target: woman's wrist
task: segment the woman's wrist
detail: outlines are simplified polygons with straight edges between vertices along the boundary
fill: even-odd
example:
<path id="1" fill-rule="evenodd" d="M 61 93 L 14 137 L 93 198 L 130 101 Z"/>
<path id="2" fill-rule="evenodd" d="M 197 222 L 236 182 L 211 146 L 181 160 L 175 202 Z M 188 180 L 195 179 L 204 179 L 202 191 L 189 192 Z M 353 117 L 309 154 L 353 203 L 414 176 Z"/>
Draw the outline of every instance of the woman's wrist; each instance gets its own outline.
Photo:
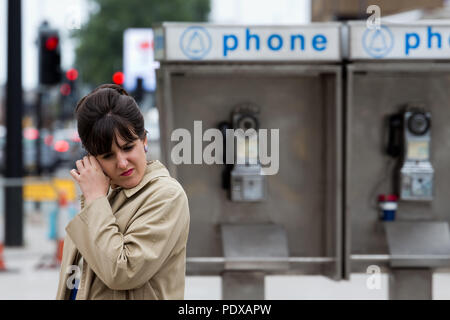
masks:
<path id="1" fill-rule="evenodd" d="M 85 206 L 88 206 L 89 204 L 102 197 L 106 195 L 102 194 L 94 194 L 92 195 L 84 195 L 84 202 Z"/>

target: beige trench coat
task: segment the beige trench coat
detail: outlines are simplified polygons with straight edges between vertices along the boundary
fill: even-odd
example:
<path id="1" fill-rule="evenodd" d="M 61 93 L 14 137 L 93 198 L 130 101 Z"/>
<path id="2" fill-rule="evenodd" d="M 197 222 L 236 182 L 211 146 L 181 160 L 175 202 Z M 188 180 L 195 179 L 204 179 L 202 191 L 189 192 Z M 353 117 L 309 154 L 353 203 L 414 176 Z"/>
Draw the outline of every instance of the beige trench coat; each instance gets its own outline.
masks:
<path id="1" fill-rule="evenodd" d="M 190 218 L 187 198 L 182 187 L 175 179 L 171 178 L 166 168 L 158 161 L 149 161 L 141 182 L 135 188 L 127 189 L 118 188 L 109 191 L 108 195 L 95 200 L 86 207 L 83 203 L 83 195 L 81 201 L 82 209 L 67 226 L 57 295 L 57 299 L 70 299 L 70 284 L 74 278 L 77 252 L 83 257 L 83 263 L 80 286 L 76 299 L 184 299 L 186 253 L 186 246 L 188 235 Z"/>

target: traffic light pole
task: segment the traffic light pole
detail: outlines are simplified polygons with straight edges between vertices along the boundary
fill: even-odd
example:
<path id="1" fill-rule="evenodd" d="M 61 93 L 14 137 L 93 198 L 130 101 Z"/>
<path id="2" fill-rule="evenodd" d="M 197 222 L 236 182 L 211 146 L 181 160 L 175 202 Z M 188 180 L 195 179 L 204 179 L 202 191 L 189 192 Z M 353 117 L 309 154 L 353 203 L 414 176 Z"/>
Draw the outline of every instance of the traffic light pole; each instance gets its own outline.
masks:
<path id="1" fill-rule="evenodd" d="M 21 0 L 8 0 L 8 42 L 6 106 L 6 126 L 7 130 L 6 139 L 6 163 L 5 178 L 23 178 L 22 137 L 22 109 L 23 105 L 22 86 L 22 71 L 21 62 L 22 52 L 21 41 L 22 37 L 21 28 Z M 5 246 L 23 246 L 23 209 L 22 186 L 18 185 L 11 186 L 6 184 L 4 189 L 5 193 Z"/>
<path id="2" fill-rule="evenodd" d="M 42 172 L 41 155 L 41 139 L 42 131 L 41 133 L 42 127 L 42 107 L 43 91 L 42 86 L 39 86 L 37 97 L 36 106 L 36 129 L 38 130 L 39 134 L 38 138 L 35 140 L 36 156 L 36 174 L 37 176 L 41 176 Z"/>
<path id="3" fill-rule="evenodd" d="M 41 85 L 39 85 L 37 95 L 36 106 L 36 123 L 37 121 L 36 128 L 39 133 L 38 137 L 35 141 L 36 156 L 35 160 L 36 164 L 36 174 L 39 178 L 42 174 L 41 151 L 41 140 L 42 130 L 41 132 L 42 126 L 42 109 L 43 89 Z M 40 201 L 35 201 L 34 205 L 34 209 L 39 213 L 41 209 L 41 205 Z"/>

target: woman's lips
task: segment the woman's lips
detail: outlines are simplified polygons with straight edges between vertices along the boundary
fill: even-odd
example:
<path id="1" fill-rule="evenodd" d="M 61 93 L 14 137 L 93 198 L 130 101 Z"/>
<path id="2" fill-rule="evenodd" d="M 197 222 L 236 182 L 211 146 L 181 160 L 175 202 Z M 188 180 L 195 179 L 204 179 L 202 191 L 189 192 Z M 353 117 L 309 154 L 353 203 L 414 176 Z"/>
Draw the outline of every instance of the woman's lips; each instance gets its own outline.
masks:
<path id="1" fill-rule="evenodd" d="M 121 174 L 121 176 L 127 176 L 131 175 L 134 169 L 131 169 Z"/>

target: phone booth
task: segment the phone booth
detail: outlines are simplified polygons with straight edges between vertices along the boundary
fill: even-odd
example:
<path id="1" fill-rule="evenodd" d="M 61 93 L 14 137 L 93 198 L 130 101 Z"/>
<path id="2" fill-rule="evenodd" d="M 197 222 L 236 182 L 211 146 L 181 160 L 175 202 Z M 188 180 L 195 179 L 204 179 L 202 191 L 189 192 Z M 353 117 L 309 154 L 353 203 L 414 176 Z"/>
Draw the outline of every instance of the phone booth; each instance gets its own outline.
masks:
<path id="1" fill-rule="evenodd" d="M 450 239 L 448 227 L 450 202 L 449 192 L 450 176 L 448 165 L 450 158 L 449 138 L 450 102 L 450 25 L 439 22 L 428 22 L 412 24 L 383 24 L 377 28 L 368 28 L 365 22 L 352 22 L 348 24 L 349 38 L 349 59 L 346 69 L 346 101 L 345 222 L 345 257 L 344 272 L 347 278 L 351 272 L 366 272 L 370 266 L 376 266 L 382 271 L 389 273 L 389 295 L 391 299 L 432 299 L 432 275 L 435 270 L 450 266 Z"/>
<path id="2" fill-rule="evenodd" d="M 187 275 L 222 275 L 223 299 L 264 299 L 264 276 L 268 274 L 310 274 L 325 275 L 335 280 L 343 279 L 342 204 L 343 180 L 342 167 L 343 149 L 340 24 L 334 23 L 291 26 L 249 26 L 173 23 L 164 23 L 155 28 L 155 58 L 160 61 L 160 68 L 157 72 L 157 104 L 160 114 L 162 160 L 172 174 L 185 188 L 189 201 L 191 221 L 187 252 Z"/>

